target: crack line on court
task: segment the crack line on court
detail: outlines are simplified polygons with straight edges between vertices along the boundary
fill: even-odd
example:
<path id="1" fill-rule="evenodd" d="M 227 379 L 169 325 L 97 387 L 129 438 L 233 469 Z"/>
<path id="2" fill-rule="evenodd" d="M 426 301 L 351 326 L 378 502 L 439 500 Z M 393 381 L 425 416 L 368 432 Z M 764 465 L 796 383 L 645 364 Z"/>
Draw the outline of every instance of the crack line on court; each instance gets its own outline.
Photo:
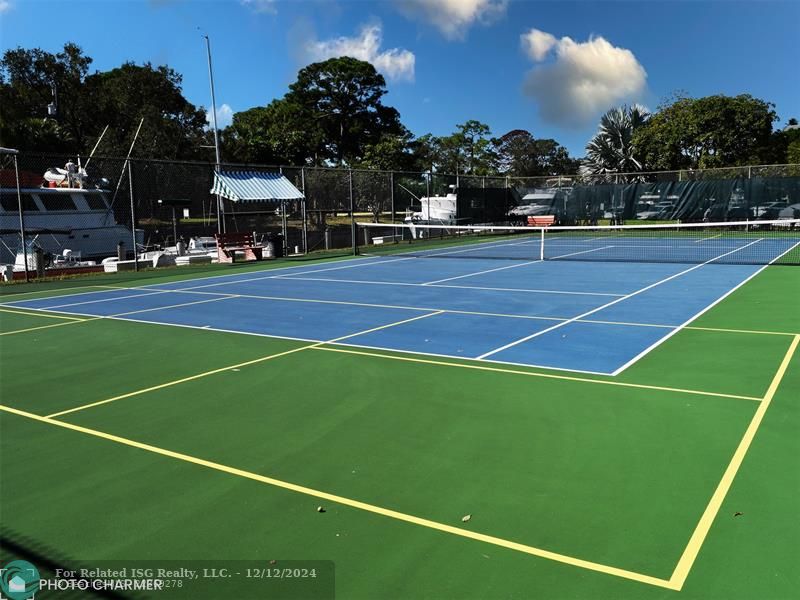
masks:
<path id="1" fill-rule="evenodd" d="M 93 429 L 1 405 L 0 410 L 15 415 L 102 439 L 155 454 L 225 473 L 301 494 L 333 502 L 356 509 L 461 537 L 474 540 L 577 567 L 668 589 L 676 589 L 671 581 L 632 571 L 570 556 L 458 527 L 375 505 L 237 468 Z"/>

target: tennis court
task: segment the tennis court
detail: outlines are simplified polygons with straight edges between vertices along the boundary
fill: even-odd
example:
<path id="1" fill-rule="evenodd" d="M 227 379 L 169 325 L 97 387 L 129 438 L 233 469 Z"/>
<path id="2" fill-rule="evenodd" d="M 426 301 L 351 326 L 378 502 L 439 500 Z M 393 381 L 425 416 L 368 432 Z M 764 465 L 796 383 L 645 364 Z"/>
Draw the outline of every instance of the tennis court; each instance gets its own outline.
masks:
<path id="1" fill-rule="evenodd" d="M 366 235 L 361 256 L 343 260 L 266 265 L 193 276 L 171 274 L 155 279 L 48 289 L 16 287 L 1 300 L 4 537 L 19 537 L 18 547 L 68 563 L 93 558 L 207 558 L 211 547 L 220 558 L 334 560 L 338 597 L 666 597 L 788 597 L 796 587 L 797 521 L 793 516 L 797 477 L 800 316 L 796 310 L 800 287 L 797 231 L 717 231 L 707 228 L 654 235 L 632 230 L 574 231 L 544 243 L 538 232 L 501 237 L 422 237 L 419 243 L 377 243 Z"/>

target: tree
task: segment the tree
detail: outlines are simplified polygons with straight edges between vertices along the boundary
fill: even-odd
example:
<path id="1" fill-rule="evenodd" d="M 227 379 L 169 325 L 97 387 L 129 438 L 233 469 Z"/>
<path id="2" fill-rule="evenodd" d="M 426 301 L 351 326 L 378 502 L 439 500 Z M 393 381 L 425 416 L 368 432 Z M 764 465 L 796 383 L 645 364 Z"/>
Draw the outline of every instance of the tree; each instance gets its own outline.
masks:
<path id="1" fill-rule="evenodd" d="M 322 145 L 320 158 L 329 160 L 338 165 L 353 164 L 361 160 L 368 146 L 378 143 L 383 135 L 404 135 L 408 132 L 401 124 L 398 111 L 381 103 L 381 99 L 386 93 L 386 82 L 370 63 L 349 57 L 340 57 L 309 65 L 299 71 L 297 81 L 293 83 L 283 100 L 296 106 L 301 115 L 320 130 Z"/>
<path id="2" fill-rule="evenodd" d="M 53 54 L 38 48 L 7 50 L 0 61 L 0 144 L 30 150 L 64 151 L 73 150 L 82 151 L 100 129 L 92 120 L 92 114 L 81 91 L 92 59 L 83 55 L 82 49 L 75 44 L 66 43 L 61 53 Z M 57 116 L 49 119 L 47 107 L 54 99 L 54 91 L 57 96 Z"/>
<path id="3" fill-rule="evenodd" d="M 414 165 L 412 170 L 425 171 L 432 170 L 437 160 L 437 143 L 438 139 L 430 133 L 428 133 L 415 139 L 409 144 Z"/>
<path id="4" fill-rule="evenodd" d="M 587 157 L 582 161 L 580 169 L 582 175 L 592 178 L 604 177 L 612 173 L 632 173 L 643 170 L 643 161 L 634 141 L 634 134 L 647 123 L 651 115 L 644 107 L 635 104 L 629 107 L 625 105 L 611 109 L 601 118 L 599 130 L 586 146 Z"/>
<path id="5" fill-rule="evenodd" d="M 800 127 L 796 118 L 790 118 L 782 131 L 776 132 L 782 139 L 782 144 L 784 151 L 779 162 L 794 164 L 800 164 Z"/>
<path id="6" fill-rule="evenodd" d="M 234 114 L 232 125 L 223 130 L 222 143 L 226 160 L 251 163 L 272 164 L 313 164 L 317 162 L 322 144 L 322 135 L 320 129 L 306 119 L 301 107 L 284 99 L 277 99 L 265 107 L 256 107 Z"/>
<path id="7" fill-rule="evenodd" d="M 715 95 L 697 99 L 680 96 L 661 107 L 645 126 L 637 131 L 634 142 L 644 160 L 654 169 L 710 168 L 762 163 L 774 160 L 775 144 L 781 142 L 772 136 L 772 123 L 778 119 L 772 104 L 745 94 L 734 97 Z"/>
<path id="8" fill-rule="evenodd" d="M 186 101 L 181 92 L 182 76 L 166 66 L 154 67 L 149 63 L 142 66 L 126 63 L 111 71 L 88 74 L 92 59 L 83 55 L 81 48 L 68 42 L 61 53 L 52 54 L 39 49 L 19 49 L 6 51 L 0 63 L 0 143 L 28 150 L 88 154 L 105 126 L 110 126 L 99 153 L 125 155 L 140 119 L 146 119 L 135 151 L 140 155 L 167 158 L 188 158 L 198 156 L 206 131 L 205 112 Z M 56 116 L 47 116 L 47 106 L 53 99 L 53 90 L 57 93 Z"/>
<path id="9" fill-rule="evenodd" d="M 154 67 L 149 62 L 141 66 L 128 62 L 117 68 L 89 76 L 86 80 L 86 94 L 93 108 L 92 117 L 99 125 L 110 124 L 108 139 L 103 142 L 104 151 L 118 155 L 126 154 L 140 120 L 145 118 L 135 149 L 135 155 L 165 158 L 191 158 L 206 155 L 199 149 L 205 136 L 206 122 L 206 113 L 187 101 L 181 93 L 182 76 L 167 66 Z"/>
<path id="10" fill-rule="evenodd" d="M 578 161 L 570 158 L 567 149 L 551 139 L 536 139 L 529 131 L 516 129 L 511 131 L 494 141 L 497 171 L 501 174 L 520 177 L 571 174 L 576 172 L 579 165 Z"/>
<path id="11" fill-rule="evenodd" d="M 391 176 L 388 171 L 404 171 L 411 170 L 414 166 L 414 157 L 409 150 L 410 142 L 410 134 L 402 136 L 396 135 L 385 135 L 376 143 L 366 147 L 364 157 L 358 166 L 369 170 L 354 173 L 355 191 L 357 203 L 360 207 L 368 208 L 373 215 L 374 222 L 379 222 L 381 214 L 387 210 L 388 201 L 391 197 Z"/>
<path id="12" fill-rule="evenodd" d="M 457 129 L 452 135 L 440 137 L 427 134 L 417 139 L 412 145 L 412 152 L 416 159 L 419 168 L 423 170 L 434 170 L 441 173 L 475 175 L 492 175 L 495 160 L 493 140 L 488 137 L 491 133 L 489 126 L 475 120 L 470 120 L 462 124 L 457 125 Z"/>
<path id="13" fill-rule="evenodd" d="M 465 160 L 463 173 L 471 175 L 486 175 L 491 173 L 494 156 L 490 138 L 491 132 L 489 126 L 476 120 L 469 120 L 457 126 L 456 141 L 461 143 L 461 151 Z"/>
<path id="14" fill-rule="evenodd" d="M 381 137 L 376 143 L 366 146 L 363 158 L 358 166 L 363 168 L 390 171 L 388 170 L 412 170 L 415 166 L 415 160 L 413 155 L 410 151 L 410 134 L 400 135 L 387 134 Z"/>

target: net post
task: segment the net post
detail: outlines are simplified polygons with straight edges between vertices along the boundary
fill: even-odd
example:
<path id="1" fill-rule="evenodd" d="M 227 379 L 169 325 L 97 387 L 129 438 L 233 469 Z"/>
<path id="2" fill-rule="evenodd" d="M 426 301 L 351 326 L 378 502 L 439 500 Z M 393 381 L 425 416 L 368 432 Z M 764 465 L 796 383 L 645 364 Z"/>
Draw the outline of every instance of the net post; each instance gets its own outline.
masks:
<path id="1" fill-rule="evenodd" d="M 541 231 L 540 253 L 540 260 L 544 262 L 545 254 L 544 250 L 545 238 L 545 230 L 542 226 Z"/>

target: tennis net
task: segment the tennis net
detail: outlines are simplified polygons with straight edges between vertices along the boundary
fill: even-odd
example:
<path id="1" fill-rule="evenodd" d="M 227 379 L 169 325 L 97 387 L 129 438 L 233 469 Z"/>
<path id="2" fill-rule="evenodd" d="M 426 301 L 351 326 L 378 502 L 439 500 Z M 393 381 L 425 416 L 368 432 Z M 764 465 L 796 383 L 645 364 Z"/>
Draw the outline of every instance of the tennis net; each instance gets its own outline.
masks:
<path id="1" fill-rule="evenodd" d="M 501 259 L 530 261 L 552 260 L 742 264 L 763 265 L 767 264 L 800 265 L 800 219 L 770 221 L 606 226 L 533 227 L 467 226 L 357 223 L 357 253 L 365 255 L 385 255 L 392 254 L 430 258 Z"/>

